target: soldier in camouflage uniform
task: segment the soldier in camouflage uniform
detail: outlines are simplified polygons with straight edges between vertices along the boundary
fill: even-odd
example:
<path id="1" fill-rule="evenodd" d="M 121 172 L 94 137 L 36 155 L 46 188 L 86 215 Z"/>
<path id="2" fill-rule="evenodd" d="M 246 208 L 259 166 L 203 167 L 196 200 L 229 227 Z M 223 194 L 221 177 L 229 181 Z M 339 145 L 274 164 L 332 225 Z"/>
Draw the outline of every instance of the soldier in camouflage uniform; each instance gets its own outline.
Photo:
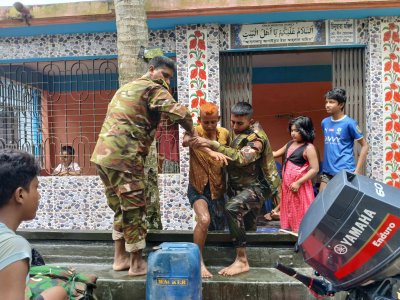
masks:
<path id="1" fill-rule="evenodd" d="M 247 258 L 246 251 L 246 231 L 256 229 L 256 218 L 265 199 L 275 195 L 280 184 L 280 179 L 276 167 L 268 137 L 258 122 L 254 122 L 252 118 L 253 110 L 251 104 L 244 102 L 239 102 L 232 107 L 231 112 L 231 130 L 229 138 L 230 142 L 229 146 L 224 146 L 215 141 L 210 141 L 199 137 L 193 138 L 196 142 L 197 146 L 206 146 L 227 156 L 231 159 L 227 168 L 228 174 L 228 193 L 229 199 L 225 206 L 226 214 L 229 228 L 237 254 L 235 262 L 230 266 L 221 270 L 219 274 L 226 276 L 230 276 L 245 272 L 250 269 Z"/>
<path id="2" fill-rule="evenodd" d="M 114 212 L 113 235 L 115 242 L 114 270 L 124 270 L 129 269 L 128 274 L 132 276 L 141 275 L 146 273 L 147 266 L 142 257 L 142 251 L 145 247 L 146 227 L 146 198 L 144 164 L 155 135 L 162 112 L 173 122 L 179 123 L 184 129 L 193 135 L 193 124 L 191 115 L 187 108 L 177 103 L 169 92 L 169 81 L 175 69 L 175 62 L 168 58 L 159 56 L 151 59 L 148 72 L 142 77 L 121 87 L 116 93 L 110 103 L 91 161 L 97 165 L 98 173 L 106 188 L 107 203 Z"/>

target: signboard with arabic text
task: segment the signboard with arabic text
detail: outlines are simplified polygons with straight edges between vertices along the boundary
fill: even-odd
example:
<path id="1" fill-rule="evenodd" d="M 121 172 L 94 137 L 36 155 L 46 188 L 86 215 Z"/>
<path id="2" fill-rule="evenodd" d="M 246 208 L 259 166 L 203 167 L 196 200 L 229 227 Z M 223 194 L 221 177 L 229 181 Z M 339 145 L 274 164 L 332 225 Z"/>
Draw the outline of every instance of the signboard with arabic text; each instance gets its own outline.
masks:
<path id="1" fill-rule="evenodd" d="M 287 46 L 326 45 L 326 36 L 325 21 L 306 21 L 304 22 L 294 22 L 276 23 L 254 24 L 231 25 L 231 49 L 240 48 L 278 47 Z"/>

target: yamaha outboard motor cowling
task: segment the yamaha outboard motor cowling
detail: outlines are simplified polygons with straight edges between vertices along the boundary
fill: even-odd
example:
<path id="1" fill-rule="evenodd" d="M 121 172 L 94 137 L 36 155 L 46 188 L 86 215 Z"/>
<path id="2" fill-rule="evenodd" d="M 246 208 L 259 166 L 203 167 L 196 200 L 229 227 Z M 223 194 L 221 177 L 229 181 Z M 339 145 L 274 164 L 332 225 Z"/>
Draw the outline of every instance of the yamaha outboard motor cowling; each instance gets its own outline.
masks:
<path id="1" fill-rule="evenodd" d="M 382 280 L 400 273 L 400 190 L 366 177 L 343 171 L 335 176 L 313 202 L 302 221 L 299 232 L 298 245 L 303 254 L 305 262 L 316 270 L 332 284 L 335 290 L 347 290 L 376 281 Z"/>

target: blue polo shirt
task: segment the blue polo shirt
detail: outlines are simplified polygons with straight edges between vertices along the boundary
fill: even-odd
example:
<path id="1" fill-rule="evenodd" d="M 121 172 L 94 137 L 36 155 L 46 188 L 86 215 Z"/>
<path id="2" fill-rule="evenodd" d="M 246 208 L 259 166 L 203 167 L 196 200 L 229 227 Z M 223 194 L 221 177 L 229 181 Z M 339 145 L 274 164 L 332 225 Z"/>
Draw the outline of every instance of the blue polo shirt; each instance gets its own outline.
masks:
<path id="1" fill-rule="evenodd" d="M 344 117 L 338 120 L 333 120 L 332 117 L 328 117 L 323 120 L 321 124 L 324 135 L 324 158 L 322 168 L 322 172 L 330 175 L 334 175 L 343 169 L 354 173 L 356 166 L 354 156 L 354 141 L 363 138 L 363 134 L 359 128 L 356 121 L 346 115 Z"/>

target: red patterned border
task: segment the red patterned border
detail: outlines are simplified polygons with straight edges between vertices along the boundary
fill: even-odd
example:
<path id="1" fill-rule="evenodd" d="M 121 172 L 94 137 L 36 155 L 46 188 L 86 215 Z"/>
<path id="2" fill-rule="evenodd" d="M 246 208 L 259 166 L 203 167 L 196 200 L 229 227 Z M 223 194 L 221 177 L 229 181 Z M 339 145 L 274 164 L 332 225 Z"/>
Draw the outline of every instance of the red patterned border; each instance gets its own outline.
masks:
<path id="1" fill-rule="evenodd" d="M 201 105 L 207 102 L 208 84 L 207 59 L 206 44 L 206 31 L 194 30 L 196 31 L 188 32 L 189 70 L 190 81 L 189 92 L 190 101 L 189 101 L 193 119 L 194 123 L 197 123 L 197 119 L 199 114 L 199 110 Z"/>
<path id="2" fill-rule="evenodd" d="M 399 25 L 394 23 L 384 24 L 382 29 L 383 37 L 383 70 L 384 78 L 383 85 L 385 101 L 384 103 L 385 147 L 384 151 L 385 155 L 385 172 L 384 181 L 388 184 L 400 188 L 400 181 L 399 177 L 400 171 L 400 153 L 399 149 L 400 137 L 400 124 L 399 120 L 400 114 L 400 93 L 399 89 L 400 81 L 400 50 Z"/>

